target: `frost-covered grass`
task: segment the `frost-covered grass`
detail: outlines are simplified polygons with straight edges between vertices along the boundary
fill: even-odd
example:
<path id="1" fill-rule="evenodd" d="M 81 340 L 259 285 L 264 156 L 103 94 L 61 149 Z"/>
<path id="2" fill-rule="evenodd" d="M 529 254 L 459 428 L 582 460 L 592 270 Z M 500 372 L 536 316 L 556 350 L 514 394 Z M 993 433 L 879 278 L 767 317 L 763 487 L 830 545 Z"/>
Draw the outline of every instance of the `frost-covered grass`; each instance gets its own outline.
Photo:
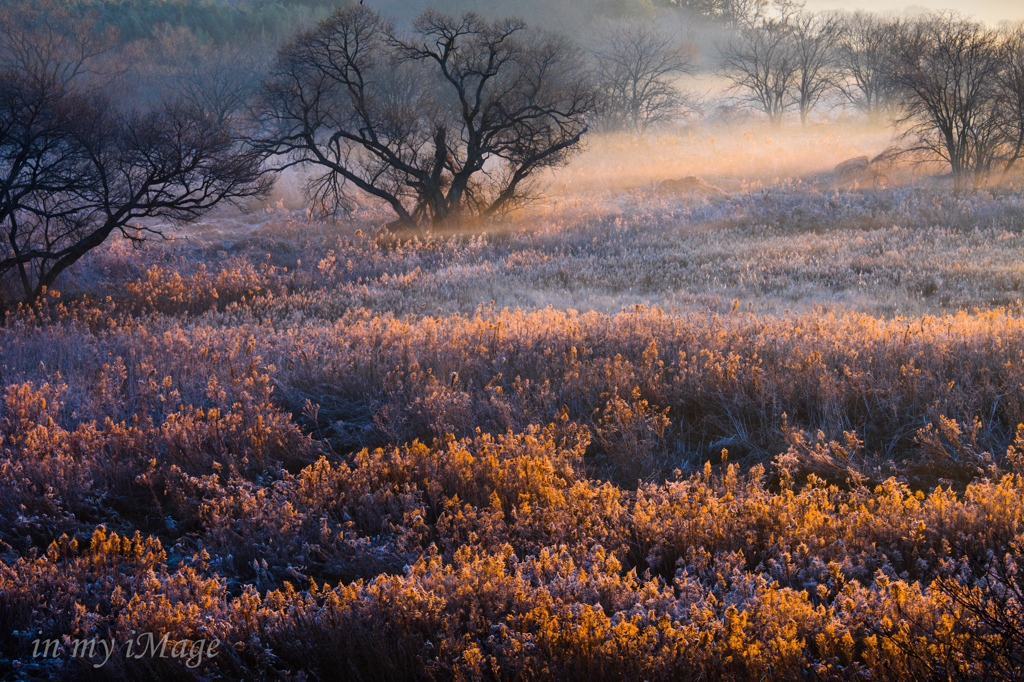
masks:
<path id="1" fill-rule="evenodd" d="M 270 208 L 248 216 L 215 218 L 193 230 L 187 239 L 134 250 L 121 243 L 108 247 L 63 287 L 68 294 L 84 290 L 111 296 L 137 309 L 163 309 L 155 298 L 147 308 L 138 296 L 152 296 L 160 276 L 149 268 L 191 276 L 198 268 L 261 271 L 259 287 L 274 291 L 271 298 L 248 302 L 244 309 L 275 316 L 297 309 L 310 318 L 331 319 L 347 309 L 360 308 L 399 315 L 468 313 L 493 300 L 495 308 L 554 308 L 614 312 L 638 303 L 657 305 L 667 311 L 729 311 L 737 299 L 743 310 L 779 315 L 790 309 L 862 312 L 877 316 L 932 314 L 1015 305 L 1024 286 L 1024 197 L 1008 191 L 956 197 L 933 188 L 823 190 L 779 186 L 717 200 L 636 192 L 556 210 L 542 205 L 497 224 L 470 226 L 456 233 L 389 236 L 376 232 L 383 216 L 367 210 L 357 221 L 328 225 L 308 222 L 303 213 Z"/>
<path id="2" fill-rule="evenodd" d="M 365 205 L 347 222 L 314 222 L 282 200 L 246 215 L 226 212 L 141 250 L 115 240 L 96 252 L 39 306 L 7 317 L 0 340 L 0 677 L 98 676 L 122 679 L 790 679 L 809 673 L 824 679 L 903 679 L 1020 676 L 1024 475 L 1024 197 L 1009 188 L 955 197 L 909 169 L 895 190 L 838 186 L 825 170 L 884 143 L 875 132 L 841 139 L 826 133 L 768 142 L 754 136 L 646 141 L 655 152 L 639 161 L 629 139 L 604 140 L 550 184 L 546 198 L 501 221 L 418 235 L 384 233 L 385 211 Z M 40 630 L 43 638 L 130 637 L 133 631 L 222 640 L 221 655 L 191 671 L 181 661 L 116 658 L 100 669 L 64 655 L 47 663 L 31 656 Z M 658 180 L 697 174 L 728 196 L 680 196 L 656 192 Z"/>

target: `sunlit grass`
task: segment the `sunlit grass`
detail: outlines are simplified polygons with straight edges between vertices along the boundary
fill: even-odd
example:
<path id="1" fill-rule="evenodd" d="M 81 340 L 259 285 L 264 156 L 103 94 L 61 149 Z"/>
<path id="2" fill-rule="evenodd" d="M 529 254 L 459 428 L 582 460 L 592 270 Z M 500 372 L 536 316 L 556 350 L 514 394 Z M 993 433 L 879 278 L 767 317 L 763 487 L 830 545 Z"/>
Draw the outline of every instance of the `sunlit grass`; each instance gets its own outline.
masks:
<path id="1" fill-rule="evenodd" d="M 248 215 L 224 212 L 171 241 L 138 248 L 112 240 L 37 306 L 7 316 L 0 337 L 0 676 L 20 671 L 38 677 L 85 674 L 95 661 L 32 658 L 33 638 L 105 636 L 124 642 L 133 631 L 222 640 L 221 654 L 194 673 L 196 679 L 286 677 L 374 679 L 791 679 L 808 672 L 828 679 L 919 679 L 937 676 L 1005 676 L 1019 672 L 1021 591 L 1017 565 L 1024 523 L 1024 326 L 1024 200 L 1007 190 L 952 197 L 927 181 L 891 189 L 840 188 L 805 174 L 873 149 L 875 133 L 829 142 L 828 131 L 790 139 L 650 139 L 646 161 L 629 140 L 602 140 L 549 188 L 546 199 L 496 223 L 458 226 L 443 234 L 395 235 L 379 230 L 387 213 L 368 204 L 347 222 L 316 223 L 278 199 Z M 120 656 L 98 670 L 111 678 L 177 678 L 191 674 L 181 661 Z M 726 189 L 729 197 L 657 194 L 654 182 L 697 174 Z"/>

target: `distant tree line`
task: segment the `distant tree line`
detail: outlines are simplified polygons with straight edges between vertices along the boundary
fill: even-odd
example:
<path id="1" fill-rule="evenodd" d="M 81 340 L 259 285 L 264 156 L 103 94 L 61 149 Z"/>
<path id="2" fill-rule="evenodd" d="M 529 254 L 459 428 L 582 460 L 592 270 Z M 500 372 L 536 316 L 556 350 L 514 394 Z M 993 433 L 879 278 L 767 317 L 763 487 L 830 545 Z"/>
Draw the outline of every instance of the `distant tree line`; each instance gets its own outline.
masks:
<path id="1" fill-rule="evenodd" d="M 764 113 L 773 126 L 780 125 L 786 112 L 796 109 L 804 126 L 814 108 L 846 102 L 861 110 L 870 121 L 894 123 L 903 133 L 903 152 L 917 152 L 949 162 L 957 188 L 982 185 L 993 172 L 1008 173 L 1024 156 L 1024 26 L 996 30 L 954 13 L 940 13 L 912 19 L 865 14 L 808 13 L 781 2 L 772 14 L 760 11 L 739 27 L 721 50 L 720 73 L 731 81 L 735 93 L 750 106 Z"/>
<path id="2" fill-rule="evenodd" d="M 86 21 L 97 31 L 113 30 L 120 41 L 127 42 L 149 39 L 163 26 L 186 28 L 200 39 L 220 45 L 228 43 L 247 43 L 257 40 L 265 42 L 281 42 L 291 36 L 296 30 L 316 23 L 345 0 L 239 0 L 235 2 L 208 0 L 79 0 L 65 4 L 63 10 L 75 18 Z M 23 6 L 41 11 L 48 7 L 50 0 L 21 0 Z"/>

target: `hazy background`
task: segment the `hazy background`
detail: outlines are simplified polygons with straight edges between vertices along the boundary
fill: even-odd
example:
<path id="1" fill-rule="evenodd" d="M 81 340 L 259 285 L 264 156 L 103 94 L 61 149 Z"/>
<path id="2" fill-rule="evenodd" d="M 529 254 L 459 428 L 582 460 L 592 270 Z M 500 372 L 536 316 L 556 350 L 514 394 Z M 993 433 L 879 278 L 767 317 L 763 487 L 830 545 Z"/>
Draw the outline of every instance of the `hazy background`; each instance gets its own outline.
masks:
<path id="1" fill-rule="evenodd" d="M 810 10 L 850 10 L 861 9 L 879 12 L 898 12 L 920 10 L 954 10 L 971 15 L 978 19 L 995 24 L 1004 21 L 1017 21 L 1024 20 L 1024 5 L 1018 0 L 978 0 L 974 2 L 950 2 L 943 0 L 920 0 L 910 3 L 895 2 L 884 0 L 860 0 L 854 3 L 837 0 L 808 0 L 806 7 Z"/>

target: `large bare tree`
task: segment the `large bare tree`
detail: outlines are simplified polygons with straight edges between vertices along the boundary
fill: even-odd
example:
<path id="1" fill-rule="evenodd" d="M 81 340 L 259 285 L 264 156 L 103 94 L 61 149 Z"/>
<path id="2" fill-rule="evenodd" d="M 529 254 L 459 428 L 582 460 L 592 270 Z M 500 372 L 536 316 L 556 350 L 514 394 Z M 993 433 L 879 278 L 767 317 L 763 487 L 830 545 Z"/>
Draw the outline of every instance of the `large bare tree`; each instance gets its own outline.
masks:
<path id="1" fill-rule="evenodd" d="M 1005 152 L 1005 100 L 999 81 L 1003 63 L 998 34 L 979 23 L 965 19 L 954 13 L 946 13 L 926 18 L 916 23 L 903 43 L 895 77 L 903 90 L 906 110 L 900 121 L 905 127 L 908 139 L 907 149 L 934 155 L 950 163 L 956 190 L 984 183 Z"/>
<path id="2" fill-rule="evenodd" d="M 653 126 L 669 122 L 694 105 L 692 97 L 680 89 L 676 82 L 681 75 L 692 72 L 695 53 L 688 45 L 681 44 L 651 24 L 638 22 L 621 24 L 601 35 L 601 48 L 595 51 L 595 82 L 600 91 L 599 119 L 604 127 L 610 129 L 629 128 L 638 132 L 643 132 Z"/>
<path id="3" fill-rule="evenodd" d="M 309 186 L 311 196 L 323 211 L 346 207 L 351 187 L 388 202 L 401 224 L 412 227 L 428 220 L 440 223 L 467 213 L 487 216 L 502 210 L 520 198 L 528 180 L 540 170 L 563 162 L 579 143 L 595 105 L 595 91 L 586 77 L 582 52 L 562 37 L 530 30 L 517 18 L 490 22 L 470 13 L 456 19 L 430 10 L 420 15 L 409 34 L 404 34 L 368 7 L 343 8 L 283 49 L 265 87 L 263 123 L 268 134 L 256 141 L 264 153 L 287 156 L 278 168 L 302 163 L 319 171 Z"/>

